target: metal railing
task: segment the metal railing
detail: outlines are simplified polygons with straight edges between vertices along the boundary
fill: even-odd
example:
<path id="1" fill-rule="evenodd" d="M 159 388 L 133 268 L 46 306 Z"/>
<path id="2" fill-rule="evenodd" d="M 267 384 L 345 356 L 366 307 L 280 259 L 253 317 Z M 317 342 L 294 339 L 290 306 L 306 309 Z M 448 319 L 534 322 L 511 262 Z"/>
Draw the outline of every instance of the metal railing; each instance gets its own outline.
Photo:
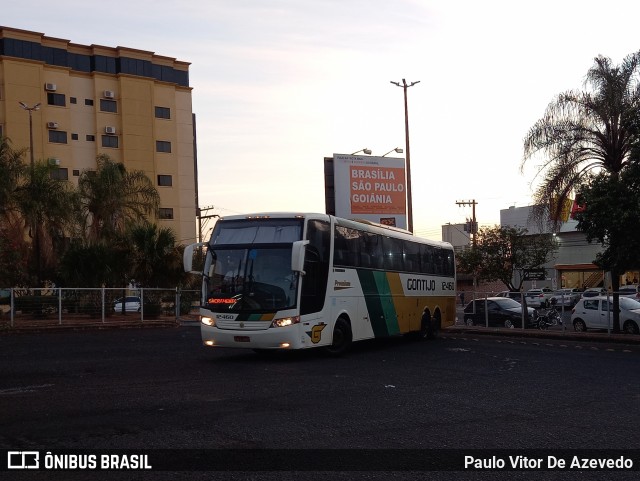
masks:
<path id="1" fill-rule="evenodd" d="M 563 330 L 574 329 L 571 325 L 571 314 L 574 306 L 582 298 L 573 294 L 555 293 L 547 299 L 528 297 L 526 292 L 511 292 L 503 291 L 499 293 L 476 291 L 458 291 L 457 318 L 456 324 L 462 325 L 491 328 L 539 329 L 539 320 L 538 315 L 547 316 L 545 310 L 556 309 L 560 315 L 560 322 L 554 328 Z M 513 316 L 508 323 L 505 316 L 491 311 L 491 305 L 495 304 L 489 300 L 494 297 L 510 298 L 516 301 L 520 310 L 514 309 L 521 315 Z M 622 291 L 617 293 L 622 297 L 632 297 L 640 302 L 640 294 L 630 295 L 628 291 Z M 608 313 L 607 332 L 610 333 L 612 328 L 611 310 L 609 306 Z M 609 291 L 602 294 L 611 303 L 613 299 L 613 293 Z"/>
<path id="2" fill-rule="evenodd" d="M 134 289 L 112 288 L 52 288 L 34 289 L 12 288 L 0 290 L 0 325 L 11 328 L 22 325 L 40 325 L 132 323 L 140 323 L 156 321 L 172 321 L 179 322 L 181 318 L 193 317 L 192 307 L 199 297 L 199 292 L 176 289 L 144 288 Z"/>

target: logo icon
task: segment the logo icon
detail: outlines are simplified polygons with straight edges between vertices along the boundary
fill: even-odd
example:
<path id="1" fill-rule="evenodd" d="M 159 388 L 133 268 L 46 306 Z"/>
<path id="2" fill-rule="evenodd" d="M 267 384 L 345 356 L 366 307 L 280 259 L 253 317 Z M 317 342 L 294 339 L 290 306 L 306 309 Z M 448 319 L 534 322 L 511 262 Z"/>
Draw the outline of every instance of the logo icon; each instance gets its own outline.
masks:
<path id="1" fill-rule="evenodd" d="M 312 327 L 311 331 L 306 333 L 310 336 L 312 343 L 316 344 L 320 342 L 321 338 L 321 334 L 322 330 L 326 327 L 325 323 L 322 322 Z"/>
<path id="2" fill-rule="evenodd" d="M 39 469 L 39 451 L 8 451 L 7 465 L 8 469 Z"/>

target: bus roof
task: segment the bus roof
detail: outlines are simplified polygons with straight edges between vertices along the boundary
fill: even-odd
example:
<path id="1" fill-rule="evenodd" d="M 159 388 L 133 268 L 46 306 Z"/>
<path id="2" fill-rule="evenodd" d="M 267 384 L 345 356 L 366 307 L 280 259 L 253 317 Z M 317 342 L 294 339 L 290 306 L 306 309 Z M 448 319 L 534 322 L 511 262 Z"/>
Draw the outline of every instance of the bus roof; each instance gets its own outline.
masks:
<path id="1" fill-rule="evenodd" d="M 230 220 L 273 219 L 310 218 L 328 221 L 333 217 L 337 225 L 398 238 L 420 242 L 448 249 L 453 249 L 450 243 L 428 239 L 416 236 L 409 231 L 395 227 L 381 224 L 362 219 L 350 219 L 342 218 L 321 213 L 301 212 L 262 212 L 260 213 L 241 214 L 221 217 L 219 220 Z"/>

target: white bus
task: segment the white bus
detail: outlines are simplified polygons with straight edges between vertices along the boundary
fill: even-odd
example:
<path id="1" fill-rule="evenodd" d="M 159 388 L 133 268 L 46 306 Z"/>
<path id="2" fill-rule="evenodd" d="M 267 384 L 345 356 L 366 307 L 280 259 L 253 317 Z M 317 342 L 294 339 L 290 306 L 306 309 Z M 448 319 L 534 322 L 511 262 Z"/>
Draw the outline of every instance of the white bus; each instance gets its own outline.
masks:
<path id="1" fill-rule="evenodd" d="M 275 213 L 224 217 L 217 222 L 209 241 L 188 246 L 184 255 L 185 271 L 203 275 L 202 296 L 200 311 L 202 340 L 205 346 L 251 348 L 257 350 L 300 349 L 321 346 L 334 355 L 344 353 L 353 341 L 406 334 L 421 338 L 435 337 L 440 329 L 455 323 L 455 269 L 454 252 L 451 244 L 418 238 L 405 231 L 363 221 L 347 220 L 324 214 Z M 205 245 L 206 249 L 203 271 L 192 271 L 195 247 Z"/>

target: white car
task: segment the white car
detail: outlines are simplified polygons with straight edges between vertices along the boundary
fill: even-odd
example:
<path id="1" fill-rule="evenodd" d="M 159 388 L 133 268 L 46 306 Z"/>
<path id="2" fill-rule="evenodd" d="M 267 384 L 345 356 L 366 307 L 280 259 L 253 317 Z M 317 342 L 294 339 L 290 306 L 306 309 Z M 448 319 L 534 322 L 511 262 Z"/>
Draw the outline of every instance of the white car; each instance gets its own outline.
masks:
<path id="1" fill-rule="evenodd" d="M 618 293 L 619 291 L 620 296 L 622 296 L 632 298 L 639 300 L 640 300 L 640 286 L 636 285 L 626 285 L 620 287 Z"/>
<path id="2" fill-rule="evenodd" d="M 544 287 L 546 288 L 542 288 L 532 289 L 528 290 L 525 295 L 525 299 L 528 306 L 535 307 L 546 307 L 550 304 L 550 300 L 553 296 L 553 292 L 550 288 Z"/>
<path id="3" fill-rule="evenodd" d="M 564 306 L 573 307 L 578 301 L 581 297 L 581 292 L 576 289 L 566 288 L 555 291 L 550 301 L 551 304 L 559 307 Z"/>
<path id="4" fill-rule="evenodd" d="M 141 302 L 140 297 L 134 296 L 126 296 L 125 299 L 124 306 L 125 312 L 140 312 L 141 306 Z M 122 298 L 118 298 L 114 303 L 114 311 L 117 313 L 122 312 L 123 307 Z"/>
<path id="5" fill-rule="evenodd" d="M 585 331 L 588 329 L 608 329 L 612 328 L 612 317 L 611 307 L 613 303 L 613 299 L 606 296 L 597 296 L 580 299 L 572 311 L 571 321 L 576 331 Z M 619 297 L 619 304 L 620 310 L 619 317 L 621 330 L 627 333 L 634 334 L 640 333 L 640 302 L 631 298 Z"/>
<path id="6" fill-rule="evenodd" d="M 599 296 L 606 295 L 607 291 L 603 288 L 598 287 L 596 288 L 589 288 L 585 289 L 582 293 L 582 298 L 587 298 Z"/>

